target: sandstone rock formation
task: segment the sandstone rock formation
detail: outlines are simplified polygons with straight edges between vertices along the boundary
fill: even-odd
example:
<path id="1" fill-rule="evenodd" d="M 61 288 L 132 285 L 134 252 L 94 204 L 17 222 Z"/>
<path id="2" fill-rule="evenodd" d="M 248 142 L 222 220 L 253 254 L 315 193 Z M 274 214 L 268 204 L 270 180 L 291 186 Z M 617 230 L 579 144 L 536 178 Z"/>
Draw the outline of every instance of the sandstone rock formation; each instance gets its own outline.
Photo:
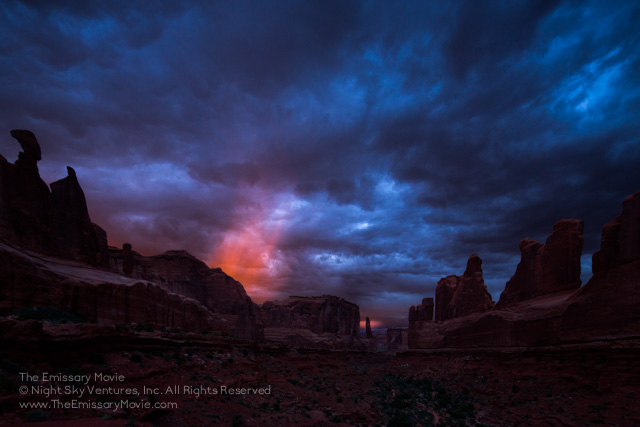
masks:
<path id="1" fill-rule="evenodd" d="M 411 306 L 409 313 L 409 322 L 420 321 L 429 321 L 433 320 L 434 308 L 434 302 L 433 298 L 423 298 L 422 303 L 416 306 Z"/>
<path id="2" fill-rule="evenodd" d="M 358 306 L 337 296 L 323 295 L 324 296 L 307 297 L 293 296 L 281 301 L 268 301 L 260 306 L 260 316 L 264 329 L 265 339 L 308 347 L 366 350 L 369 345 L 359 337 L 360 325 L 360 314 Z"/>
<path id="3" fill-rule="evenodd" d="M 7 315 L 20 308 L 36 306 L 54 307 L 79 316 L 90 322 L 115 324 L 120 323 L 126 324 L 133 323 L 179 328 L 186 331 L 200 331 L 211 330 L 235 334 L 233 323 L 223 316 L 211 312 L 196 300 L 172 293 L 155 283 L 145 281 L 128 279 L 116 274 L 92 268 L 85 264 L 33 253 L 0 241 L 0 314 Z"/>
<path id="4" fill-rule="evenodd" d="M 621 215 L 604 226 L 602 230 L 601 249 L 593 255 L 592 262 L 593 275 L 605 272 L 615 267 L 640 259 L 640 191 L 627 197 L 623 202 Z"/>
<path id="5" fill-rule="evenodd" d="M 68 177 L 51 184 L 52 192 L 40 177 L 37 164 L 41 157 L 40 147 L 33 133 L 25 130 L 12 130 L 11 135 L 19 141 L 24 151 L 19 153 L 19 157 L 15 164 L 10 163 L 0 155 L 0 236 L 25 248 L 39 252 L 89 263 L 93 265 L 108 265 L 106 232 L 90 221 L 84 195 L 73 169 L 68 167 Z"/>
<path id="6" fill-rule="evenodd" d="M 39 175 L 37 163 L 40 159 L 40 149 L 34 136 L 31 132 L 22 130 L 14 130 L 10 133 L 19 141 L 24 151 L 19 153 L 19 157 L 15 164 L 10 163 L 0 154 L 0 230 L 1 236 L 11 240 L 27 248 L 40 251 L 49 250 L 49 234 L 50 194 L 49 189 Z"/>
<path id="7" fill-rule="evenodd" d="M 624 199 L 622 215 L 602 228 L 601 249 L 593 255 L 593 276 L 583 288 L 576 289 L 576 259 L 582 246 L 582 221 L 562 220 L 554 228 L 554 239 L 548 239 L 545 245 L 526 239 L 521 244 L 522 260 L 511 283 L 511 290 L 515 290 L 514 283 L 520 284 L 518 290 L 538 290 L 539 295 L 521 300 L 515 297 L 513 302 L 502 304 L 493 310 L 452 319 L 442 323 L 415 321 L 409 325 L 409 348 L 474 347 L 526 347 L 582 343 L 605 340 L 640 338 L 640 251 L 640 191 Z M 564 267 L 551 259 L 551 253 L 567 263 Z M 518 295 L 531 295 L 524 292 Z"/>
<path id="8" fill-rule="evenodd" d="M 388 328 L 387 331 L 386 340 L 387 350 L 404 350 L 408 349 L 408 328 Z"/>
<path id="9" fill-rule="evenodd" d="M 235 322 L 234 327 L 239 337 L 247 339 L 258 340 L 262 339 L 258 307 L 249 297 L 241 284 L 226 274 L 220 268 L 211 269 L 204 263 L 185 251 L 168 251 L 162 254 L 148 257 L 143 256 L 132 250 L 131 244 L 125 244 L 122 251 L 112 247 L 109 252 L 110 266 L 112 271 L 134 279 L 158 283 L 170 291 L 199 301 L 212 312 L 235 316 Z"/>
<path id="10" fill-rule="evenodd" d="M 579 288 L 581 284 L 580 273 L 581 275 L 580 260 L 584 241 L 583 232 L 584 225 L 583 221 L 572 219 L 564 219 L 556 223 L 551 234 L 547 239 L 544 245 L 528 237 L 520 242 L 521 260 L 516 269 L 514 276 L 508 281 L 497 305 L 498 308 L 514 303 L 557 292 Z"/>
<path id="11" fill-rule="evenodd" d="M 293 296 L 281 301 L 268 301 L 261 305 L 260 312 L 264 328 L 279 328 L 308 329 L 315 333 L 330 333 L 354 336 L 358 336 L 360 328 L 360 315 L 358 306 L 337 296 L 325 295 L 310 297 Z"/>
<path id="12" fill-rule="evenodd" d="M 79 260 L 92 264 L 101 265 L 108 265 L 108 256 L 106 232 L 97 225 L 91 222 L 86 203 L 84 193 L 78 182 L 74 168 L 67 167 L 68 176 L 50 184 L 51 192 L 51 230 L 53 253 L 64 258 Z"/>
<path id="13" fill-rule="evenodd" d="M 441 322 L 452 318 L 464 316 L 472 313 L 483 312 L 493 309 L 493 302 L 484 282 L 481 265 L 482 261 L 478 255 L 474 254 L 468 258 L 466 270 L 462 276 L 448 276 L 440 280 L 436 289 L 436 321 Z"/>
<path id="14" fill-rule="evenodd" d="M 373 338 L 373 336 L 371 328 L 370 321 L 369 317 L 366 317 L 366 331 L 365 338 L 369 339 L 372 338 Z"/>
<path id="15" fill-rule="evenodd" d="M 7 248 L 18 246 L 0 267 L 4 296 L 0 302 L 0 309 L 6 314 L 15 309 L 41 304 L 73 312 L 93 321 L 143 322 L 201 330 L 210 326 L 219 332 L 227 332 L 242 338 L 256 340 L 262 339 L 258 308 L 247 295 L 242 285 L 218 269 L 210 269 L 202 262 L 184 251 L 170 251 L 154 257 L 143 257 L 132 251 L 130 244 L 125 244 L 123 250 L 108 249 L 106 232 L 90 220 L 85 197 L 73 168 L 67 167 L 68 176 L 47 186 L 39 176 L 37 163 L 41 158 L 40 147 L 33 133 L 25 130 L 15 130 L 10 133 L 18 140 L 24 150 L 13 165 L 0 156 L 0 242 Z M 21 248 L 54 257 L 83 262 L 99 268 L 110 268 L 116 275 L 98 270 L 85 269 L 78 279 L 64 276 L 74 269 L 59 268 L 65 262 L 54 258 L 40 258 L 20 252 Z M 87 277 L 102 276 L 102 282 L 87 286 Z M 51 275 L 52 266 L 57 266 L 58 273 Z M 15 263 L 7 263 L 7 259 L 14 259 Z M 46 259 L 45 264 L 36 260 Z"/>
<path id="16" fill-rule="evenodd" d="M 573 294 L 569 306 L 562 316 L 562 337 L 566 340 L 583 340 L 595 336 L 622 336 L 636 333 L 640 334 L 640 190 L 623 201 L 621 215 L 613 221 L 608 223 L 602 228 L 601 249 L 593 255 L 592 264 L 593 276 L 586 285 Z"/>

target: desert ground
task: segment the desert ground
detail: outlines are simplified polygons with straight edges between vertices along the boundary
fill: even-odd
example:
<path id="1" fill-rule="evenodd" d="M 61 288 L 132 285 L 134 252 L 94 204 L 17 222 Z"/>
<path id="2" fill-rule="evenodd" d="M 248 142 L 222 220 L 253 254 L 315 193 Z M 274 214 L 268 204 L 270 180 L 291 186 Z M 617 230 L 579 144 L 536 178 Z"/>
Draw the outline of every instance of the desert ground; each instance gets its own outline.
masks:
<path id="1" fill-rule="evenodd" d="M 307 426 L 340 425 L 386 425 L 390 426 L 473 425 L 505 426 L 520 425 L 592 425 L 627 426 L 640 424 L 640 409 L 637 404 L 640 387 L 640 349 L 635 341 L 600 342 L 582 345 L 529 349 L 473 349 L 415 350 L 395 352 L 346 352 L 300 349 L 274 343 L 253 343 L 228 337 L 156 330 L 146 326 L 100 326 L 88 324 L 62 324 L 4 319 L 3 328 L 12 328 L 14 334 L 5 334 L 0 383 L 0 425 L 37 423 L 41 426 L 136 425 L 144 426 L 165 425 L 300 425 Z M 49 402 L 49 408 L 26 408 L 25 403 Z M 103 407 L 82 408 L 80 402 L 98 404 Z M 113 408 L 114 402 L 124 401 L 128 407 Z M 145 403 L 159 408 L 144 408 Z M 23 386 L 29 391 L 21 395 Z"/>

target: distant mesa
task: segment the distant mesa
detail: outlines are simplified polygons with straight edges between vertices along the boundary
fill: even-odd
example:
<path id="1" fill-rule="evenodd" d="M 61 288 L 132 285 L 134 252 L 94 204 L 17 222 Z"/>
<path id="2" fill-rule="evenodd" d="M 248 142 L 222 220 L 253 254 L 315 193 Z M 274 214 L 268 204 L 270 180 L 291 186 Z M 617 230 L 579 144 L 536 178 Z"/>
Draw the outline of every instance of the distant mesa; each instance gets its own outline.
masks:
<path id="1" fill-rule="evenodd" d="M 328 295 L 307 297 L 291 296 L 284 300 L 268 301 L 262 304 L 260 308 L 260 315 L 264 329 L 265 339 L 297 346 L 332 349 L 369 350 L 369 344 L 360 338 L 360 312 L 358 306 L 339 297 Z"/>

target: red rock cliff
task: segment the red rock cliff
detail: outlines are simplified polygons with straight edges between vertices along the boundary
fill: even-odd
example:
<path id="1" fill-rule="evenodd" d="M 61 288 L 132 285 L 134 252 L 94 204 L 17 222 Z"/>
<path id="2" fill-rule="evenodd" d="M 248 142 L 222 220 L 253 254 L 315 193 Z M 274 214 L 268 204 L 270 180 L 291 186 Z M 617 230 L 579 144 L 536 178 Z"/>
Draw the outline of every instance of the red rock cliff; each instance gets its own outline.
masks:
<path id="1" fill-rule="evenodd" d="M 580 259 L 584 242 L 583 231 L 584 225 L 583 221 L 572 219 L 564 219 L 556 223 L 553 228 L 553 232 L 548 237 L 544 245 L 528 237 L 520 242 L 521 260 L 516 269 L 514 276 L 508 281 L 497 305 L 498 308 L 511 304 L 548 294 L 579 288 L 581 284 L 580 274 L 581 274 Z"/>
<path id="2" fill-rule="evenodd" d="M 22 247 L 42 253 L 85 262 L 94 265 L 103 266 L 108 264 L 106 232 L 90 220 L 83 191 L 78 182 L 74 170 L 68 166 L 68 177 L 51 184 L 52 192 L 40 177 L 37 164 L 41 157 L 40 147 L 33 133 L 26 130 L 12 130 L 11 135 L 18 140 L 24 151 L 19 153 L 19 157 L 15 164 L 10 163 L 0 155 L 0 236 Z"/>
<path id="3" fill-rule="evenodd" d="M 235 327 L 238 337 L 254 340 L 262 340 L 262 330 L 260 324 L 260 314 L 257 305 L 253 303 L 241 284 L 218 268 L 211 269 L 204 263 L 185 251 L 168 251 L 162 254 L 148 257 L 143 256 L 131 250 L 131 245 L 125 245 L 126 249 L 121 251 L 114 248 L 110 250 L 111 271 L 136 279 L 152 281 L 160 284 L 172 292 L 197 300 L 212 312 L 237 316 Z"/>
<path id="4" fill-rule="evenodd" d="M 448 276 L 440 280 L 436 289 L 436 299 L 435 306 L 436 321 L 440 322 L 457 317 L 465 316 L 472 313 L 482 312 L 493 309 L 493 303 L 491 297 L 484 283 L 481 265 L 482 261 L 478 255 L 474 254 L 469 257 L 466 269 L 463 276 Z"/>
<path id="5" fill-rule="evenodd" d="M 282 301 L 267 301 L 260 307 L 261 317 L 264 327 L 308 329 L 315 333 L 333 333 L 345 335 L 358 336 L 360 328 L 360 313 L 357 305 L 336 296 L 324 295 L 325 296 L 305 297 L 292 296 Z"/>

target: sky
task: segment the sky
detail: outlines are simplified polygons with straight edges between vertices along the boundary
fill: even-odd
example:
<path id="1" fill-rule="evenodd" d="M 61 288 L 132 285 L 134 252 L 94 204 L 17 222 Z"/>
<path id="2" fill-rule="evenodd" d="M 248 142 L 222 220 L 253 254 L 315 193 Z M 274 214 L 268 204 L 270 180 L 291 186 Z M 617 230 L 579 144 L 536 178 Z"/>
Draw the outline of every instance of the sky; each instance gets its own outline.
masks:
<path id="1" fill-rule="evenodd" d="M 130 242 L 144 256 L 182 248 L 241 281 L 250 296 L 258 303 L 291 295 L 338 295 L 359 305 L 362 318 L 371 317 L 373 326 L 406 325 L 409 307 L 434 294 L 439 278 L 464 272 L 468 256 L 476 252 L 482 259 L 485 283 L 496 302 L 520 259 L 518 243 L 527 236 L 544 242 L 556 221 L 565 218 L 584 219 L 583 284 L 590 276 L 591 255 L 599 248 L 601 227 L 620 214 L 622 199 L 640 189 L 640 6 L 637 1 L 476 1 L 462 2 L 288 1 L 248 2 L 8 1 L 0 3 L 0 154 L 14 162 L 20 147 L 8 132 L 17 128 L 33 130 L 41 145 L 40 174 L 47 183 L 66 177 L 66 165 L 73 167 L 84 190 L 92 220 L 106 229 L 110 246 Z"/>

